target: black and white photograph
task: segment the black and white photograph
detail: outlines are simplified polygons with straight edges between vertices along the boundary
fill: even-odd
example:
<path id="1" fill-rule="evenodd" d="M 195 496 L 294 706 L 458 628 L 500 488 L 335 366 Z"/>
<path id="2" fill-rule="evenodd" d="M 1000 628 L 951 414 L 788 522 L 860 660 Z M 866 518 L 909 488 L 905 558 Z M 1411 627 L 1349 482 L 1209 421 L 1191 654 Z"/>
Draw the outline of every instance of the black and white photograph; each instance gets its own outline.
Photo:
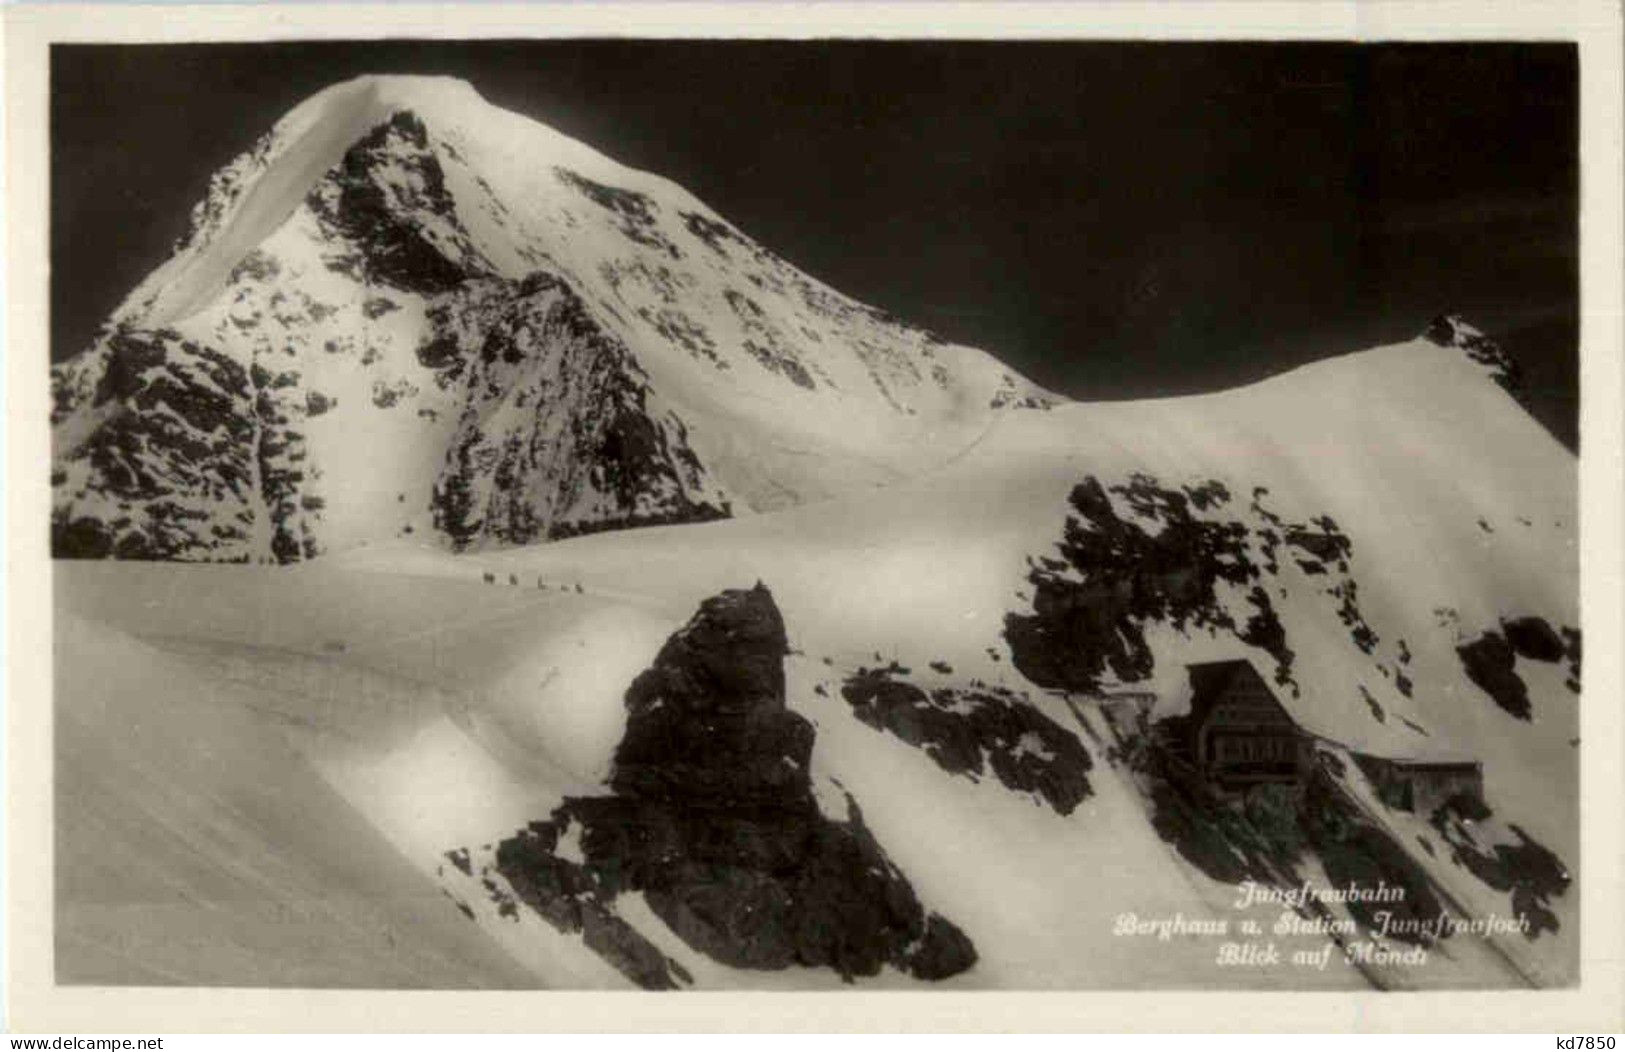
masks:
<path id="1" fill-rule="evenodd" d="M 48 363 L 26 374 L 49 416 L 49 482 L 33 513 L 49 551 L 48 793 L 50 982 L 56 987 L 355 991 L 1204 992 L 1575 991 L 1587 976 L 1581 729 L 1587 706 L 1619 706 L 1619 683 L 1594 681 L 1582 573 L 1582 49 L 1567 39 L 1234 39 L 644 36 L 584 35 L 53 42 L 48 51 Z"/>

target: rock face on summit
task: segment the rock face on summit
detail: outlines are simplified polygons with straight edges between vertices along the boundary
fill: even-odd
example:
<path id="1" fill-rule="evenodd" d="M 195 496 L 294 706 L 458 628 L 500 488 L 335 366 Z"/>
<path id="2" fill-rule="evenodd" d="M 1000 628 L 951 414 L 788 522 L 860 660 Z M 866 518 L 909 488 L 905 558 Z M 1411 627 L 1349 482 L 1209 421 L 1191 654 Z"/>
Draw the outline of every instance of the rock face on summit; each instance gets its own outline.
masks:
<path id="1" fill-rule="evenodd" d="M 83 353 L 53 368 L 53 549 L 58 556 L 285 563 L 392 538 L 435 541 L 453 550 L 522 544 L 608 529 L 714 519 L 793 505 L 918 475 L 951 459 L 1001 413 L 1048 408 L 1055 400 L 981 352 L 949 343 L 836 293 L 756 244 L 678 186 L 620 165 L 540 124 L 490 106 L 463 82 L 413 77 L 361 77 L 309 98 L 215 177 L 175 255 L 132 292 Z"/>
<path id="2" fill-rule="evenodd" d="M 815 733 L 809 721 L 786 708 L 783 662 L 788 650 L 785 626 L 768 590 L 759 585 L 750 591 L 728 591 L 704 601 L 690 624 L 666 642 L 652 666 L 635 680 L 626 696 L 628 731 L 616 752 L 611 785 L 620 794 L 652 800 L 670 800 L 694 807 L 768 806 L 813 811 L 808 770 Z"/>
<path id="3" fill-rule="evenodd" d="M 971 968 L 977 957 L 971 941 L 951 921 L 924 908 L 907 880 L 864 824 L 859 806 L 849 795 L 842 819 L 824 817 L 814 796 L 809 766 L 816 735 L 811 723 L 786 707 L 783 662 L 788 650 L 783 619 L 768 589 L 760 585 L 708 598 L 627 691 L 628 729 L 615 755 L 610 796 L 570 798 L 545 821 L 535 822 L 496 847 L 494 868 L 526 904 L 561 930 L 601 934 L 588 944 L 647 988 L 679 985 L 683 974 L 615 915 L 616 896 L 640 891 L 652 911 L 690 947 L 723 964 L 746 969 L 829 967 L 845 978 L 877 974 L 887 964 L 926 981 L 945 978 Z M 579 837 L 580 862 L 566 858 L 559 847 L 567 835 Z"/>

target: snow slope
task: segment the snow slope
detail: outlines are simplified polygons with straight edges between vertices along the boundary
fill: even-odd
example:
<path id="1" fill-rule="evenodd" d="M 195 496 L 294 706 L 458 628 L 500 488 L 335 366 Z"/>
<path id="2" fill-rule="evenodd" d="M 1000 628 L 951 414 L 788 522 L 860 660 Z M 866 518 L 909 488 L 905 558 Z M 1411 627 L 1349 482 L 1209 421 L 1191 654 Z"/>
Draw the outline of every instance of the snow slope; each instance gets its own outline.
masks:
<path id="1" fill-rule="evenodd" d="M 471 869 L 447 864 L 453 850 L 491 861 L 497 843 L 571 799 L 598 797 L 628 722 L 622 695 L 704 598 L 760 581 L 770 589 L 789 633 L 785 701 L 816 729 L 810 770 L 822 813 L 838 820 L 848 799 L 920 900 L 958 926 L 975 945 L 975 966 L 941 982 L 963 987 L 1090 988 L 1563 985 L 1576 976 L 1578 890 L 1497 885 L 1460 830 L 1387 809 L 1356 776 L 1342 784 L 1352 814 L 1376 825 L 1458 914 L 1510 913 L 1531 893 L 1557 925 L 1507 946 L 1461 934 L 1432 948 L 1426 966 L 1297 965 L 1222 966 L 1213 935 L 1114 934 L 1126 918 L 1275 923 L 1279 907 L 1234 908 L 1239 883 L 1181 843 L 1141 769 L 1114 747 L 1100 694 L 1128 688 L 1153 691 L 1159 715 L 1179 710 L 1187 662 L 1246 656 L 1264 671 L 1299 723 L 1347 754 L 1465 753 L 1483 761 L 1490 818 L 1470 834 L 1486 859 L 1518 829 L 1570 868 L 1579 857 L 1576 759 L 1578 651 L 1542 656 L 1522 642 L 1508 660 L 1528 704 L 1521 712 L 1498 679 L 1476 679 L 1462 651 L 1537 617 L 1554 632 L 1578 627 L 1575 462 L 1513 400 L 1461 330 L 1309 366 L 1248 388 L 1203 397 L 1006 415 L 950 463 L 879 490 L 735 520 L 605 533 L 545 545 L 454 555 L 428 540 L 369 545 L 291 571 L 61 564 L 61 607 L 187 656 L 215 682 L 253 682 L 261 695 L 324 699 L 335 726 L 298 726 L 283 737 L 408 860 L 466 906 L 487 938 L 546 985 L 619 985 L 627 979 Z M 884 668 L 897 680 L 951 698 L 949 724 L 1000 697 L 1075 735 L 1091 758 L 1084 797 L 1068 809 L 992 770 L 969 775 L 897 728 L 862 720 L 845 687 Z M 702 986 L 826 986 L 840 982 L 827 968 L 760 972 L 724 965 L 674 933 L 635 893 L 614 899 L 616 915 Z M 342 730 L 357 697 L 410 697 L 418 715 Z M 985 754 L 1057 762 L 1041 744 L 981 741 Z M 1324 886 L 1331 862 L 1310 850 L 1292 875 Z M 1276 936 L 1282 951 L 1320 951 L 1324 935 Z M 1112 626 L 1108 637 L 1062 617 L 1082 607 Z M 890 967 L 858 982 L 898 986 L 916 981 Z M 1039 630 L 1068 645 L 1036 653 L 1021 640 Z M 560 842 L 560 858 L 578 858 L 581 842 Z"/>
<path id="2" fill-rule="evenodd" d="M 201 673 L 187 660 L 63 613 L 59 618 L 56 726 L 56 978 L 63 984 L 461 988 L 534 986 L 537 978 L 478 935 L 431 880 L 415 870 L 364 816 L 318 778 L 309 761 L 280 738 L 277 720 L 237 690 Z"/>
<path id="3" fill-rule="evenodd" d="M 62 555 L 285 562 L 407 535 L 432 536 L 455 548 L 522 543 L 618 526 L 709 519 L 789 506 L 896 481 L 945 462 L 1008 411 L 1056 402 L 982 352 L 948 343 L 847 298 L 794 270 L 673 183 L 626 167 L 537 123 L 486 104 L 467 83 L 439 78 L 371 76 L 336 85 L 303 102 L 216 177 L 175 254 L 128 296 L 87 351 L 55 368 L 55 550 Z"/>

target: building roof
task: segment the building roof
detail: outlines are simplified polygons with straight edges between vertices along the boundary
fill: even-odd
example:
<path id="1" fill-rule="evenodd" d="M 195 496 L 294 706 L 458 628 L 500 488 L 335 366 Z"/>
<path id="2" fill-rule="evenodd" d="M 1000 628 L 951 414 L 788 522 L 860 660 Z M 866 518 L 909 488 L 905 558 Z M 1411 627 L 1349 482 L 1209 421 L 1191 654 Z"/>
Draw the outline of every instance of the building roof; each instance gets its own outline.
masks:
<path id="1" fill-rule="evenodd" d="M 1359 727 L 1364 733 L 1357 738 L 1333 732 L 1326 719 L 1306 719 L 1309 700 L 1279 690 L 1249 656 L 1187 664 L 1190 715 L 1198 723 L 1216 698 L 1231 686 L 1243 669 L 1250 670 L 1297 727 L 1309 736 L 1329 742 L 1353 752 L 1392 762 L 1411 764 L 1479 764 L 1478 756 L 1411 734 L 1399 734 L 1385 721 Z"/>
<path id="2" fill-rule="evenodd" d="M 1301 726 L 1300 721 L 1282 702 L 1267 680 L 1250 660 L 1240 658 L 1225 660 L 1191 663 L 1186 666 L 1191 687 L 1190 710 L 1193 719 L 1199 722 L 1204 719 L 1214 703 L 1239 679 L 1248 675 L 1256 679 L 1292 722 Z"/>

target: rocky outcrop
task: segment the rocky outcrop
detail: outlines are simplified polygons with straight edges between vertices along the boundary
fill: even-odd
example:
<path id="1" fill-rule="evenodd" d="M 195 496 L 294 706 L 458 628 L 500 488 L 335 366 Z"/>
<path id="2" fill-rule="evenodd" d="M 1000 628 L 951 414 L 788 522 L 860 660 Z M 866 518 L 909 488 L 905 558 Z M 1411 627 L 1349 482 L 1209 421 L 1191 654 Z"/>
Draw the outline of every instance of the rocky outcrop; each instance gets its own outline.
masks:
<path id="1" fill-rule="evenodd" d="M 1532 709 L 1526 685 L 1516 671 L 1516 652 L 1503 635 L 1494 631 L 1487 631 L 1477 638 L 1457 647 L 1457 652 L 1467 677 L 1509 714 L 1523 721 L 1530 721 Z"/>
<path id="2" fill-rule="evenodd" d="M 1482 804 L 1469 813 L 1447 804 L 1430 815 L 1430 823 L 1450 849 L 1452 859 L 1491 889 L 1507 894 L 1511 914 L 1524 922 L 1523 935 L 1533 940 L 1546 931 L 1558 931 L 1561 923 L 1550 908 L 1551 900 L 1566 893 L 1572 882 L 1571 874 L 1560 858 L 1516 824 L 1504 825 Z"/>
<path id="3" fill-rule="evenodd" d="M 888 964 L 921 979 L 941 979 L 964 971 L 976 962 L 974 946 L 954 924 L 922 906 L 905 876 L 888 858 L 849 795 L 841 818 L 825 817 L 814 798 L 809 767 L 816 736 L 812 724 L 786 706 L 783 661 L 789 649 L 782 617 L 767 588 L 760 586 L 709 597 L 626 692 L 627 730 L 615 754 L 609 796 L 570 798 L 550 816 L 497 845 L 492 867 L 536 913 L 562 931 L 599 931 L 600 953 L 642 986 L 670 986 L 674 962 L 660 963 L 643 937 L 619 922 L 613 903 L 623 892 L 641 892 L 649 907 L 691 948 L 733 968 L 776 970 L 794 966 L 831 968 L 847 979 L 875 974 Z M 578 858 L 565 857 L 562 846 L 568 833 Z"/>
<path id="4" fill-rule="evenodd" d="M 487 284 L 441 302 L 429 315 L 436 334 L 417 351 L 417 359 L 435 370 L 436 384 L 465 391 L 460 418 L 432 494 L 434 523 L 457 549 L 486 544 L 522 544 L 618 528 L 714 520 L 729 517 L 731 506 L 707 481 L 703 466 L 688 444 L 687 428 L 675 413 L 656 411 L 646 375 L 623 343 L 596 323 L 577 293 L 558 277 L 539 271 L 516 283 Z"/>
<path id="5" fill-rule="evenodd" d="M 230 356 L 167 329 L 152 332 L 118 329 L 106 334 L 97 352 L 55 383 L 58 450 L 53 478 L 52 552 L 58 558 L 185 559 L 236 562 L 259 556 L 289 563 L 316 553 L 311 524 L 314 491 L 305 478 L 301 404 L 290 409 L 288 393 L 298 377 L 254 364 L 246 369 Z M 100 424 L 77 441 L 62 434 L 87 416 Z"/>
<path id="6" fill-rule="evenodd" d="M 1261 574 L 1249 552 L 1250 529 L 1242 522 L 1209 519 L 1197 512 L 1229 504 L 1230 492 L 1217 481 L 1180 490 L 1166 488 L 1149 476 L 1138 474 L 1109 490 L 1092 475 L 1073 488 L 1068 501 L 1077 514 L 1066 517 L 1058 558 L 1047 557 L 1032 566 L 1028 578 L 1034 589 L 1031 614 L 1011 613 L 1005 618 L 1005 634 L 1018 670 L 1040 686 L 1081 691 L 1094 691 L 1108 674 L 1123 682 L 1146 679 L 1155 661 L 1142 630 L 1147 621 L 1166 622 L 1178 628 L 1204 628 L 1234 632 L 1241 640 L 1266 649 L 1278 660 L 1277 682 L 1289 683 L 1292 655 L 1267 593 L 1255 587 L 1248 595 L 1257 610 L 1246 624 L 1239 626 L 1219 601 L 1218 585 L 1246 586 Z M 1120 516 L 1112 501 L 1115 494 L 1135 518 Z"/>
<path id="7" fill-rule="evenodd" d="M 1495 701 L 1497 705 L 1519 720 L 1532 720 L 1532 706 L 1527 685 L 1518 671 L 1519 660 L 1553 664 L 1564 662 L 1568 666 L 1564 685 L 1577 695 L 1580 685 L 1581 641 L 1579 630 L 1565 625 L 1559 630 L 1539 616 L 1529 615 L 1501 619 L 1498 631 L 1491 629 L 1457 647 L 1457 653 L 1467 677 Z"/>
<path id="8" fill-rule="evenodd" d="M 1525 616 L 1502 620 L 1502 630 L 1509 645 L 1520 658 L 1550 663 L 1559 662 L 1565 655 L 1565 643 L 1556 630 L 1543 618 L 1536 616 Z"/>
<path id="9" fill-rule="evenodd" d="M 1147 628 L 1160 624 L 1186 634 L 1226 635 L 1273 658 L 1275 684 L 1297 697 L 1301 690 L 1294 667 L 1298 657 L 1276 604 L 1297 589 L 1317 594 L 1320 611 L 1340 622 L 1352 647 L 1368 657 L 1375 676 L 1396 683 L 1403 660 L 1403 641 L 1394 645 L 1391 658 L 1381 652 L 1382 639 L 1362 613 L 1353 566 L 1354 542 L 1330 515 L 1317 514 L 1304 521 L 1290 521 L 1267 506 L 1268 488 L 1257 486 L 1244 507 L 1223 481 L 1209 478 L 1173 488 L 1144 473 L 1135 473 L 1110 486 L 1091 474 L 1073 488 L 1056 553 L 1029 560 L 1030 609 L 1006 613 L 1003 632 L 1018 671 L 1041 687 L 1091 694 L 1107 682 L 1131 683 L 1152 677 L 1156 659 L 1147 641 Z"/>
<path id="10" fill-rule="evenodd" d="M 330 265 L 353 277 L 405 291 L 431 295 L 452 290 L 469 278 L 488 270 L 462 228 L 440 164 L 429 143 L 423 122 L 414 114 L 403 109 L 351 147 L 333 173 L 309 193 L 307 204 L 322 223 L 353 247 L 353 252 L 333 256 Z"/>
<path id="11" fill-rule="evenodd" d="M 1088 777 L 1093 762 L 1077 736 L 1048 718 L 1024 696 L 1007 688 L 978 684 L 927 691 L 903 678 L 909 670 L 894 665 L 874 670 L 860 668 L 845 680 L 840 691 L 859 720 L 924 751 L 939 767 L 950 773 L 979 778 L 989 771 L 1011 791 L 1035 794 L 1061 815 L 1070 814 L 1092 791 Z"/>

